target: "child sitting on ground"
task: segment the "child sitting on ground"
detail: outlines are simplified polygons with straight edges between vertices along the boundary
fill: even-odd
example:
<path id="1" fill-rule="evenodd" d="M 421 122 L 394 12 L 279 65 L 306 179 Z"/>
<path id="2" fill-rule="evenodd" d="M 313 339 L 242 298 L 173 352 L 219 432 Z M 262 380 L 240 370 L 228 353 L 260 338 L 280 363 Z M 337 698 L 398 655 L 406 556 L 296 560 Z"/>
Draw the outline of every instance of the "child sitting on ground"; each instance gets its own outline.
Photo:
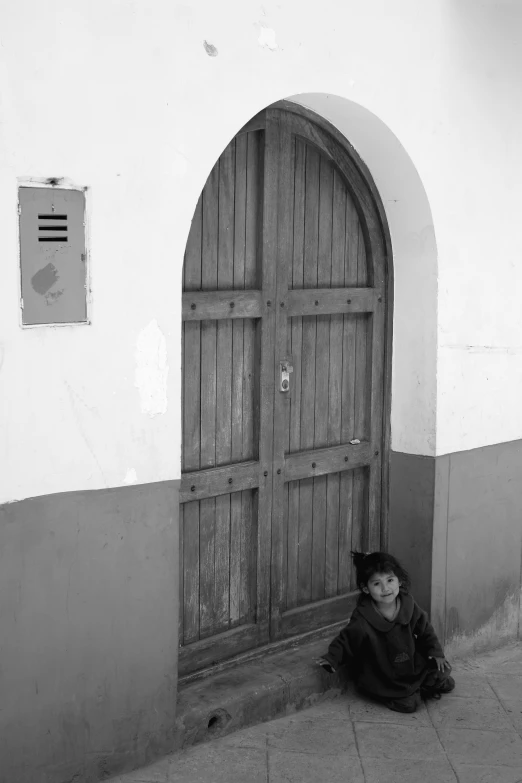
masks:
<path id="1" fill-rule="evenodd" d="M 361 592 L 357 605 L 348 624 L 331 643 L 327 654 L 317 662 L 331 674 L 341 666 L 348 665 L 359 690 L 385 704 L 389 709 L 406 713 L 415 712 L 422 698 L 436 698 L 455 689 L 455 682 L 449 675 L 451 668 L 427 615 L 416 603 L 409 593 L 410 577 L 393 555 L 382 552 L 362 553 L 352 552 L 357 584 Z"/>

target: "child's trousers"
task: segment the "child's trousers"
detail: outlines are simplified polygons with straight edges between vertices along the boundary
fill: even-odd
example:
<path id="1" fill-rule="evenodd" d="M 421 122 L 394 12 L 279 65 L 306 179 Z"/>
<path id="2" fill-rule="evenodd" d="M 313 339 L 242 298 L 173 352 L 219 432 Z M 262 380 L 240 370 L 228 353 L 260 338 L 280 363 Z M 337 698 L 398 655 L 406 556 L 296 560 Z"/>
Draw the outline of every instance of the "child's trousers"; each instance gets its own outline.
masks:
<path id="1" fill-rule="evenodd" d="M 389 699 L 377 698 L 377 700 L 384 704 L 390 709 L 394 711 L 406 713 L 414 713 L 421 704 L 421 699 L 440 699 L 442 694 L 451 692 L 455 687 L 455 681 L 450 675 L 451 671 L 451 667 L 442 672 L 435 668 L 430 668 L 427 675 L 420 688 L 408 697 Z"/>

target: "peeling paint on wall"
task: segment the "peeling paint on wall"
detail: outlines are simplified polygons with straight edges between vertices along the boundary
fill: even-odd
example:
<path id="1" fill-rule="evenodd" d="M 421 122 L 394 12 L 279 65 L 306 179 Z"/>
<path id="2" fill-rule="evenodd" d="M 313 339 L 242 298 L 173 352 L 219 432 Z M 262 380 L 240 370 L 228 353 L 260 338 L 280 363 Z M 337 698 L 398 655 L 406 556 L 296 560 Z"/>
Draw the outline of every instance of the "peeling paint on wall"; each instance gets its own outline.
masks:
<path id="1" fill-rule="evenodd" d="M 209 43 L 205 40 L 204 40 L 203 44 L 206 52 L 209 56 L 214 57 L 218 56 L 218 51 L 217 49 L 213 44 Z"/>
<path id="2" fill-rule="evenodd" d="M 140 333 L 137 340 L 135 355 L 136 364 L 135 373 L 135 385 L 139 393 L 142 412 L 152 417 L 166 413 L 168 405 L 167 390 L 167 384 L 168 372 L 166 340 L 158 325 L 157 319 L 153 319 Z"/>
<path id="3" fill-rule="evenodd" d="M 123 484 L 125 485 L 129 485 L 136 484 L 138 480 L 136 470 L 133 468 L 129 468 L 131 469 L 127 470 L 126 474 L 123 480 Z"/>
<path id="4" fill-rule="evenodd" d="M 272 28 L 268 28 L 261 25 L 258 40 L 259 45 L 272 51 L 278 48 L 276 41 L 276 36 L 275 32 Z"/>

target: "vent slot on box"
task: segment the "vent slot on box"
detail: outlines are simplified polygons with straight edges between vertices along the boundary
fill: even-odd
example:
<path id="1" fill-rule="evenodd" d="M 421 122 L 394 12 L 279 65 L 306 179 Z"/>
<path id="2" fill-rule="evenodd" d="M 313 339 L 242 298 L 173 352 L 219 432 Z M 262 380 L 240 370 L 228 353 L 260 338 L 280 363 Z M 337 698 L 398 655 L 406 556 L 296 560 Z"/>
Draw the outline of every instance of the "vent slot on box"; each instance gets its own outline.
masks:
<path id="1" fill-rule="evenodd" d="M 39 232 L 67 232 L 68 228 L 67 225 L 49 225 L 39 225 L 38 228 Z M 38 242 L 68 242 L 68 237 L 61 234 L 57 236 L 50 236 L 45 234 L 38 237 Z M 55 221 L 67 221 L 67 215 L 61 214 L 38 214 L 38 220 Z"/>

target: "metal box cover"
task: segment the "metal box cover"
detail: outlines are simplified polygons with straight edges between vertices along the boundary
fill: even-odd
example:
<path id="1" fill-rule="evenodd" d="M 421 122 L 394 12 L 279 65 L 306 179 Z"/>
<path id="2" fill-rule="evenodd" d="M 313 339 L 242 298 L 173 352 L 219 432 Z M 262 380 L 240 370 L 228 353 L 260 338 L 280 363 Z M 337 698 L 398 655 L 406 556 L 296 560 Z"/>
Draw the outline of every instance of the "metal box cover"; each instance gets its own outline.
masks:
<path id="1" fill-rule="evenodd" d="M 27 325 L 62 323 L 87 322 L 87 284 L 84 216 L 85 212 L 85 196 L 82 191 L 56 188 L 20 187 L 19 192 L 21 280 L 22 301 L 22 324 Z"/>

